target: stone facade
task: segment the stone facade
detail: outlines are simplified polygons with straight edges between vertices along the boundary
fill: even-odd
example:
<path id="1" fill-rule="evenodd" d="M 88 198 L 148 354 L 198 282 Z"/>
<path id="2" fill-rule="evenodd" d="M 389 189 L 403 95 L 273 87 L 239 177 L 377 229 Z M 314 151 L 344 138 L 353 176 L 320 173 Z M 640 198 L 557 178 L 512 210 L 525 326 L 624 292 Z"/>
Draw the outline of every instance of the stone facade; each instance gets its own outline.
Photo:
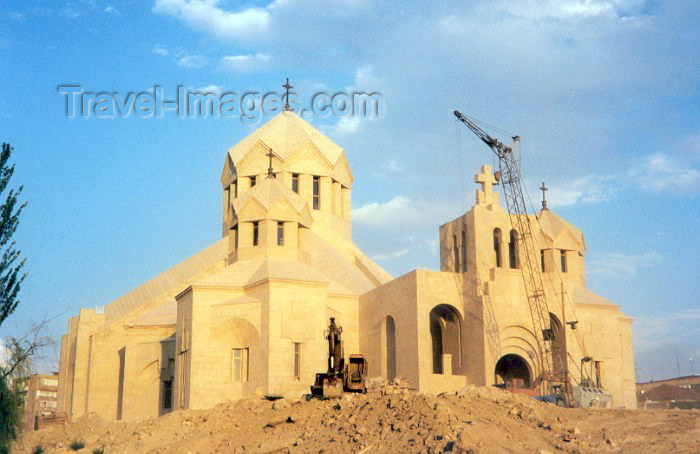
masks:
<path id="1" fill-rule="evenodd" d="M 352 243 L 350 206 L 353 177 L 343 150 L 292 112 L 283 112 L 228 150 L 221 178 L 223 191 L 222 240 L 97 311 L 84 309 L 69 322 L 68 333 L 62 337 L 59 378 L 59 410 L 76 417 L 92 411 L 107 419 L 140 420 L 180 408 L 209 408 L 222 401 L 261 394 L 296 396 L 307 393 L 316 373 L 326 369 L 327 346 L 322 334 L 332 316 L 342 325 L 346 355 L 362 352 L 369 361 L 370 376 L 405 377 L 414 389 L 432 393 L 460 388 L 467 384 L 488 385 L 517 376 L 532 381 L 539 374 L 536 344 L 516 252 L 509 253 L 510 220 L 492 190 L 493 176 L 486 165 L 478 176 L 477 203 L 468 213 L 440 227 L 441 271 L 415 270 L 394 280 Z M 617 406 L 635 407 L 631 321 L 613 304 L 585 289 L 583 234 L 547 209 L 532 217 L 537 244 L 543 252 L 549 307 L 561 343 L 556 353 L 566 357 L 573 375 L 583 356 L 592 357 L 602 384 L 612 392 Z M 501 232 L 495 247 L 494 228 Z"/>

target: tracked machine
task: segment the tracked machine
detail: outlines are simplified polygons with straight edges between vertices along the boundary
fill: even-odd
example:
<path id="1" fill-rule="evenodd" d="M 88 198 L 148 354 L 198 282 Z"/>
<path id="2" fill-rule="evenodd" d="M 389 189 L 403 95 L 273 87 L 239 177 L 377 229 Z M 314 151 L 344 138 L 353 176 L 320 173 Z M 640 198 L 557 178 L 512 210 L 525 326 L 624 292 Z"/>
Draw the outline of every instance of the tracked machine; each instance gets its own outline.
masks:
<path id="1" fill-rule="evenodd" d="M 366 392 L 366 379 L 368 368 L 367 362 L 361 354 L 350 355 L 348 364 L 345 363 L 342 336 L 342 327 L 335 324 L 335 319 L 331 316 L 328 330 L 324 331 L 324 336 L 328 342 L 328 367 L 326 373 L 316 373 L 315 382 L 311 387 L 312 396 L 329 399 L 342 397 L 344 392 Z"/>

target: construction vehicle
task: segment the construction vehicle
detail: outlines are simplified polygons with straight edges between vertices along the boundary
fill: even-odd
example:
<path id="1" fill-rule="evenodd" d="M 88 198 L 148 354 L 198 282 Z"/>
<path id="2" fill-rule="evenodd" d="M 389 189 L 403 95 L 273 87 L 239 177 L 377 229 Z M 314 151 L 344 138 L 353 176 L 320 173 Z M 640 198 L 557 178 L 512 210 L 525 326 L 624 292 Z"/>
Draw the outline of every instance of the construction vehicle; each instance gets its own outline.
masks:
<path id="1" fill-rule="evenodd" d="M 531 218 L 527 214 L 519 161 L 515 156 L 514 147 L 520 140 L 519 135 L 512 136 L 513 142 L 508 146 L 488 134 L 472 119 L 455 110 L 453 114 L 498 156 L 499 169 L 495 174 L 496 183 L 502 184 L 507 209 L 512 227 L 519 232 L 517 249 L 519 254 L 521 272 L 532 319 L 539 357 L 541 374 L 526 391 L 523 383 L 505 383 L 502 387 L 515 393 L 534 394 L 537 390 L 542 400 L 552 401 L 558 405 L 571 407 L 588 406 L 592 403 L 612 404 L 610 394 L 599 386 L 595 387 L 583 386 L 589 384 L 582 379 L 578 386 L 572 386 L 566 358 L 562 359 L 560 355 L 553 355 L 554 332 L 550 325 L 550 315 L 540 265 L 540 255 L 535 243 L 532 231 Z M 574 330 L 577 322 L 568 322 Z"/>
<path id="2" fill-rule="evenodd" d="M 335 324 L 335 318 L 331 316 L 328 330 L 324 331 L 324 336 L 328 342 L 328 367 L 326 373 L 316 373 L 315 382 L 311 387 L 312 396 L 329 399 L 342 397 L 344 391 L 351 392 L 361 392 L 366 393 L 366 378 L 368 370 L 368 364 L 362 355 L 356 354 L 350 355 L 349 364 L 345 364 L 342 338 L 342 327 Z"/>

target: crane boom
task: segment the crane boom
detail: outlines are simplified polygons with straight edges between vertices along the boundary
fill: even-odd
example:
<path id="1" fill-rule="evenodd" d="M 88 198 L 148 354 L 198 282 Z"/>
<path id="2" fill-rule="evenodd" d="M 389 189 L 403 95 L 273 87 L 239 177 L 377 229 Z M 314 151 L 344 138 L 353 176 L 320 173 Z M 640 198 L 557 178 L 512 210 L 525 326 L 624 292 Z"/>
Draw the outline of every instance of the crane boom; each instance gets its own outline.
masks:
<path id="1" fill-rule="evenodd" d="M 507 209 L 511 223 L 518 233 L 517 242 L 518 258 L 534 329 L 539 354 L 541 373 L 538 379 L 541 383 L 550 382 L 564 382 L 567 395 L 569 391 L 566 364 L 556 366 L 552 370 L 552 342 L 554 338 L 550 323 L 550 318 L 540 265 L 540 255 L 537 250 L 532 232 L 532 222 L 527 213 L 521 180 L 520 169 L 513 152 L 513 146 L 521 139 L 514 135 L 512 144 L 508 147 L 485 132 L 472 120 L 455 110 L 453 114 L 487 145 L 489 146 L 499 159 L 499 164 L 502 175 L 500 181 L 503 187 Z"/>

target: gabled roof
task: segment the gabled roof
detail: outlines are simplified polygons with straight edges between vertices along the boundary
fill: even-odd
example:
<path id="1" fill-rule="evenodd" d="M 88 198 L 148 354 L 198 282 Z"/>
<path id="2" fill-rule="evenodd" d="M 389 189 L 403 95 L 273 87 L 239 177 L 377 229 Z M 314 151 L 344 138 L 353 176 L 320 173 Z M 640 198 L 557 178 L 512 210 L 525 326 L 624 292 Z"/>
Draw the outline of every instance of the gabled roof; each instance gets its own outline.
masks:
<path id="1" fill-rule="evenodd" d="M 583 253 L 586 248 L 583 233 L 577 228 L 547 208 L 542 210 L 536 214 L 541 230 L 549 239 L 555 243 L 564 243 L 557 245 L 562 248 L 577 250 Z"/>
<path id="2" fill-rule="evenodd" d="M 574 299 L 577 304 L 585 304 L 603 306 L 620 307 L 609 300 L 591 291 L 584 287 L 574 287 Z"/>
<path id="3" fill-rule="evenodd" d="M 271 211 L 278 206 L 280 202 L 287 204 L 296 212 L 296 220 L 304 226 L 309 227 L 312 222 L 312 217 L 309 210 L 307 202 L 300 196 L 289 188 L 284 185 L 274 177 L 268 177 L 263 179 L 260 183 L 233 200 L 232 204 L 237 216 L 241 216 L 245 209 L 250 203 L 257 202 L 264 211 L 270 214 Z"/>
<path id="4" fill-rule="evenodd" d="M 291 154 L 308 141 L 312 143 L 333 166 L 335 165 L 344 152 L 340 146 L 328 138 L 307 122 L 291 111 L 283 111 L 271 120 L 253 132 L 229 150 L 229 154 L 232 158 L 234 164 L 238 165 L 253 148 L 257 142 L 261 141 L 273 150 L 282 160 L 286 160 Z"/>

